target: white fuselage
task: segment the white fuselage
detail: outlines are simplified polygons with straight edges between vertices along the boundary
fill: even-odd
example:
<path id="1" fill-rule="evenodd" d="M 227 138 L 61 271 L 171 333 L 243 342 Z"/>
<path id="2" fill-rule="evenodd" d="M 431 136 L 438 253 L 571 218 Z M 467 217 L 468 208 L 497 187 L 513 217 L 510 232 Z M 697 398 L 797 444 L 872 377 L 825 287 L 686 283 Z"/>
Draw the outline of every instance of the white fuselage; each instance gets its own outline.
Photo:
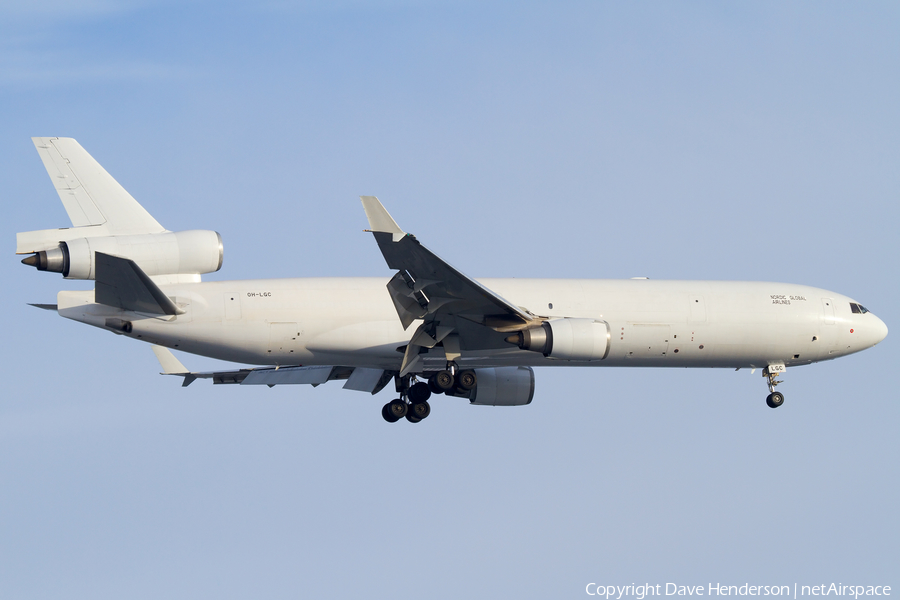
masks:
<path id="1" fill-rule="evenodd" d="M 512 365 L 555 366 L 761 367 L 782 362 L 788 367 L 831 359 L 871 347 L 885 337 L 888 328 L 875 315 L 851 313 L 851 298 L 825 290 L 796 284 L 753 282 L 625 280 L 483 279 L 481 283 L 518 306 L 546 318 L 577 317 L 601 320 L 609 326 L 609 351 L 603 360 L 584 362 L 559 361 L 501 341 L 494 349 L 468 353 L 462 348 L 461 364 L 468 367 Z M 93 292 L 59 292 L 58 311 L 62 316 L 110 330 L 123 320 L 133 324 L 128 337 L 204 356 L 252 365 L 329 365 L 368 366 L 398 371 L 413 329 L 403 330 L 382 278 L 309 278 L 190 283 L 160 286 L 185 312 L 176 316 L 142 315 L 93 303 Z M 440 346 L 430 352 L 436 365 L 444 359 Z"/>

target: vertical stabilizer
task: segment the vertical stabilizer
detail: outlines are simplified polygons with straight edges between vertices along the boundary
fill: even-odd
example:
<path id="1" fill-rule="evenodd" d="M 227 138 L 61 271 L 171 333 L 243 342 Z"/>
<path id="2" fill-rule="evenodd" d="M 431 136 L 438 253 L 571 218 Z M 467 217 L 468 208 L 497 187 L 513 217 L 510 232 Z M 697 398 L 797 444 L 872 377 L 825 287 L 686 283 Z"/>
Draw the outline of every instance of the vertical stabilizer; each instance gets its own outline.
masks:
<path id="1" fill-rule="evenodd" d="M 101 226 L 105 235 L 117 235 L 159 233 L 165 230 L 103 167 L 72 138 L 36 137 L 32 140 L 74 227 Z"/>

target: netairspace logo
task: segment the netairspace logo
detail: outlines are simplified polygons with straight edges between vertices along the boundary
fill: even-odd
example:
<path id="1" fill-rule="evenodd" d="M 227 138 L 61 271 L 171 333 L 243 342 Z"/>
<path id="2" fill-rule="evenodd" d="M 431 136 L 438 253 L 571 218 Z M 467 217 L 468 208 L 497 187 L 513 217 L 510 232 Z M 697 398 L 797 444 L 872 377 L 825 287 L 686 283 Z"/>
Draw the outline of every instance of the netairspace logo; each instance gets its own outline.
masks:
<path id="1" fill-rule="evenodd" d="M 607 600 L 621 600 L 625 598 L 632 598 L 636 600 L 643 600 L 648 597 L 663 596 L 779 596 L 796 599 L 805 596 L 837 596 L 852 597 L 856 600 L 863 596 L 890 596 L 891 586 L 844 585 L 839 583 L 812 585 L 754 585 L 747 583 L 740 585 L 729 585 L 714 583 L 706 585 L 680 585 L 675 583 L 631 585 L 621 586 L 592 583 L 587 584 L 585 590 L 588 596 L 602 596 Z"/>

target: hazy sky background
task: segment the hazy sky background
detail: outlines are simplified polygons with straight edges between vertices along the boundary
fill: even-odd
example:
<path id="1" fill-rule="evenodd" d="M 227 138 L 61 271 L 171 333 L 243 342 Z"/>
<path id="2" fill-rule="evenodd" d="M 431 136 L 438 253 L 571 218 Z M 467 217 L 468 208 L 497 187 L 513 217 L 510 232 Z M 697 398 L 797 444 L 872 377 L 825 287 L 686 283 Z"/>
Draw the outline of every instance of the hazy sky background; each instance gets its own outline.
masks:
<path id="1" fill-rule="evenodd" d="M 0 3 L 0 138 L 7 258 L 2 264 L 5 389 L 0 402 L 0 595 L 4 598 L 583 598 L 586 583 L 825 584 L 900 585 L 898 349 L 898 190 L 900 186 L 900 8 L 892 2 L 286 2 L 97 2 Z M 225 238 L 225 267 L 207 280 L 300 276 L 391 276 L 366 226 L 358 195 L 377 194 L 402 227 L 466 273 L 484 277 L 628 277 L 774 280 L 812 285 L 852 296 L 884 320 L 893 333 L 875 349 L 833 362 L 788 370 L 783 408 L 768 409 L 764 380 L 746 370 L 538 369 L 534 403 L 520 408 L 471 407 L 462 399 L 436 398 L 431 418 L 417 425 L 383 423 L 379 409 L 391 396 L 341 391 L 340 386 L 243 388 L 161 377 L 151 348 L 25 305 L 54 301 L 57 290 L 92 287 L 21 266 L 13 253 L 15 232 L 70 225 L 29 137 L 73 136 L 168 229 L 216 229 Z M 188 368 L 212 368 L 213 362 L 181 353 Z"/>

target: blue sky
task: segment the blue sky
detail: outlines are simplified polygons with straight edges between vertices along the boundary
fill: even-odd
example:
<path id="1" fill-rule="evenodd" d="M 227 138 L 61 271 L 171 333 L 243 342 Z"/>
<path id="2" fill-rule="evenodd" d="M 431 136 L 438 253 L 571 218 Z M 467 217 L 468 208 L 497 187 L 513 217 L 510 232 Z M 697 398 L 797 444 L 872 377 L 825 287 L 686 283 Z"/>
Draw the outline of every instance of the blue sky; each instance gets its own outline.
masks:
<path id="1" fill-rule="evenodd" d="M 149 347 L 33 309 L 27 302 L 53 302 L 57 290 L 91 287 L 21 267 L 13 253 L 14 232 L 69 225 L 29 137 L 73 136 L 168 229 L 215 228 L 225 239 L 225 263 L 215 280 L 267 277 L 390 275 L 366 227 L 358 195 L 377 194 L 403 228 L 472 276 L 775 280 L 812 285 L 853 296 L 896 330 L 900 63 L 900 12 L 893 3 L 356 2 L 240 3 L 111 2 L 0 4 L 0 138 L 9 254 L 3 268 L 6 390 L 0 405 L 0 590 L 9 598 L 484 597 L 581 597 L 588 582 L 817 584 L 835 582 L 896 586 L 900 542 L 895 336 L 866 353 L 787 372 L 784 408 L 769 410 L 760 374 L 715 370 L 539 369 L 533 405 L 515 409 L 473 407 L 443 399 L 433 403 L 433 417 L 418 425 L 382 423 L 379 411 L 389 392 L 373 398 L 328 385 L 317 388 L 244 389 L 164 379 Z M 189 368 L 210 368 L 211 361 L 182 354 Z"/>

